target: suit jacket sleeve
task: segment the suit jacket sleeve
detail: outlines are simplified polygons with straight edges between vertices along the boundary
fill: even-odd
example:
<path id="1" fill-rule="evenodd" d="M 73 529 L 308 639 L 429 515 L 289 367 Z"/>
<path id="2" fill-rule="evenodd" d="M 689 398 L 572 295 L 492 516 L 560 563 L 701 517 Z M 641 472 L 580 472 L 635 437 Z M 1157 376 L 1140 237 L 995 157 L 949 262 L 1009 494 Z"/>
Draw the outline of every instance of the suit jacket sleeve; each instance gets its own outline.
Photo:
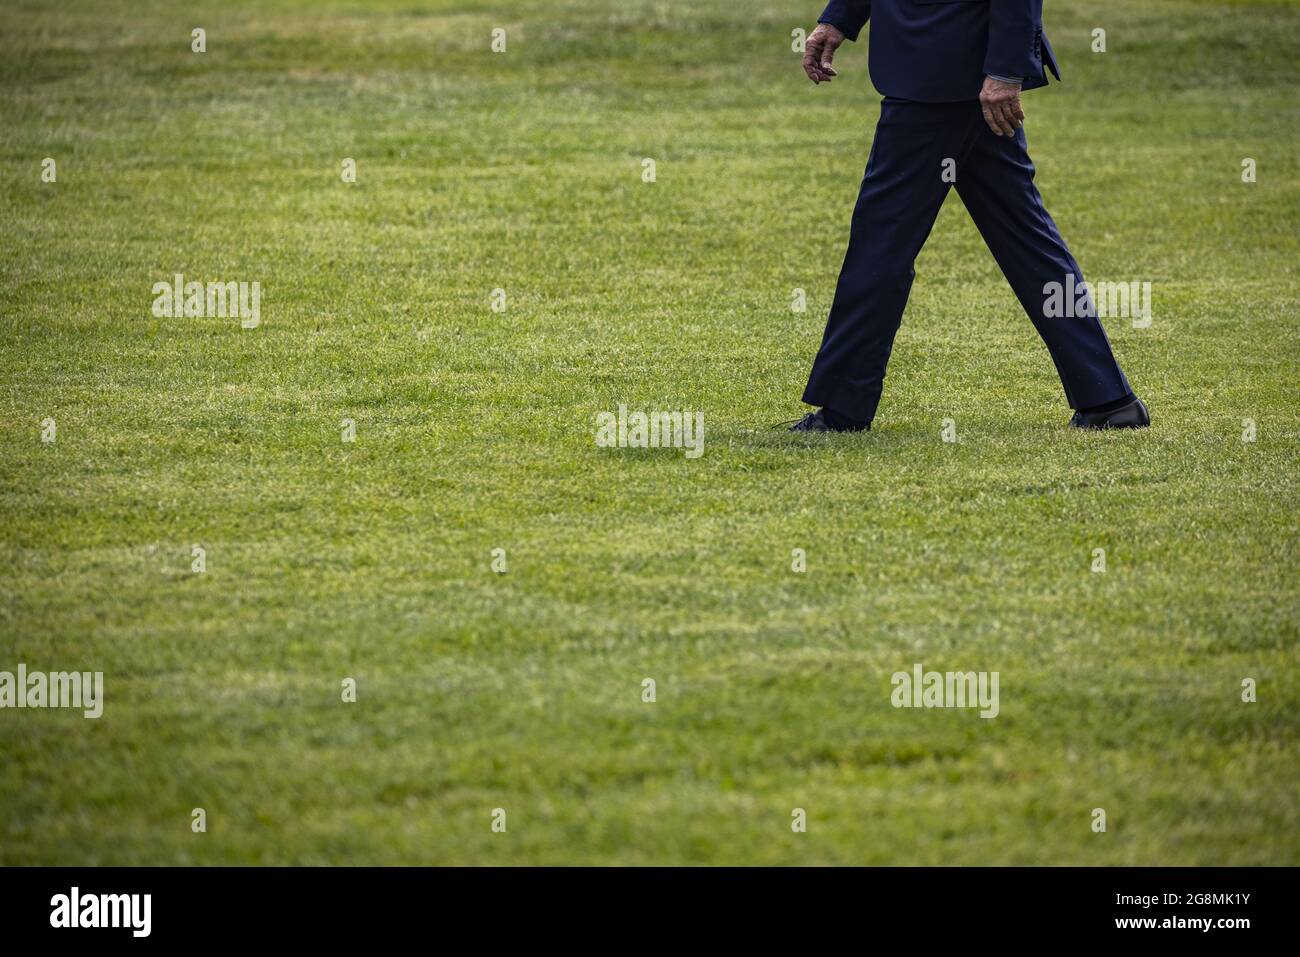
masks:
<path id="1" fill-rule="evenodd" d="M 1042 32 L 1041 19 L 1043 0 L 990 0 L 989 32 L 984 72 L 1001 76 L 1036 77 L 1043 74 L 1039 49 Z"/>
<path id="2" fill-rule="evenodd" d="M 829 0 L 828 5 L 818 19 L 818 23 L 827 23 L 838 28 L 849 41 L 856 41 L 861 30 L 869 18 L 870 10 L 870 0 Z"/>

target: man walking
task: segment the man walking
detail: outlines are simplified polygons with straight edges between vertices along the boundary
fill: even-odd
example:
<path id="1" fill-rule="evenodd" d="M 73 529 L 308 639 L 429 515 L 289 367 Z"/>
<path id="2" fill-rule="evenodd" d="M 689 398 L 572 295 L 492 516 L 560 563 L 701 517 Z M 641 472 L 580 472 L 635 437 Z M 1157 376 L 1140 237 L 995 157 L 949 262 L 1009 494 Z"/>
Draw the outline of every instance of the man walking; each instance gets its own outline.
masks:
<path id="1" fill-rule="evenodd" d="M 823 338 L 802 401 L 820 407 L 792 427 L 797 432 L 858 431 L 869 428 L 879 403 L 888 359 L 914 277 L 913 264 L 930 231 L 949 188 L 954 186 L 1013 290 L 1050 352 L 1074 415 L 1069 425 L 1081 428 L 1140 428 L 1151 423 L 1145 405 L 1135 396 L 1114 357 L 1090 295 L 1062 319 L 1047 315 L 1048 288 L 1083 287 L 1084 278 L 1033 184 L 1034 168 L 1027 151 L 1019 92 L 1047 85 L 1045 68 L 1060 76 L 1041 23 L 1042 0 L 830 0 L 805 48 L 804 69 L 815 84 L 835 77 L 833 54 L 846 37 L 854 42 L 870 16 L 869 61 L 872 83 L 885 98 L 852 220 L 849 243 Z"/>

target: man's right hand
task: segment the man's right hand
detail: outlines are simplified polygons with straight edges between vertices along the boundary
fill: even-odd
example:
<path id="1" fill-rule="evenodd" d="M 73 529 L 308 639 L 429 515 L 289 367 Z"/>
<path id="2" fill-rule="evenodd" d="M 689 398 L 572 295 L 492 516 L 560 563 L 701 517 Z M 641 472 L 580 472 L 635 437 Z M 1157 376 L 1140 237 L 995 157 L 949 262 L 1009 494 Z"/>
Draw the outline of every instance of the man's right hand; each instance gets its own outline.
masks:
<path id="1" fill-rule="evenodd" d="M 820 23 L 807 38 L 805 44 L 805 54 L 802 64 L 807 75 L 816 85 L 824 81 L 829 82 L 837 73 L 832 65 L 833 56 L 836 50 L 844 42 L 845 36 L 838 28 L 826 23 Z"/>

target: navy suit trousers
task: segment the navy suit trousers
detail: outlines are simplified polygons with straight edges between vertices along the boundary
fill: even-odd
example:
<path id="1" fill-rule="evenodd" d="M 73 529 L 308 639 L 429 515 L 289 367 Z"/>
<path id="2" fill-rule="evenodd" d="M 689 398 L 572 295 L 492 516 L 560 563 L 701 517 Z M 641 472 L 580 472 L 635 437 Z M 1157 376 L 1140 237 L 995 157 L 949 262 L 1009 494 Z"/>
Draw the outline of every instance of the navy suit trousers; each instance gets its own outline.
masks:
<path id="1" fill-rule="evenodd" d="M 955 188 L 1014 292 L 1048 348 L 1071 408 L 1090 408 L 1123 398 L 1131 392 L 1096 314 L 1063 318 L 1046 316 L 1046 283 L 1066 284 L 1070 273 L 1077 289 L 1084 279 L 1033 183 L 1034 169 L 1021 128 L 1013 139 L 993 133 L 984 122 L 979 102 L 924 103 L 885 97 L 853 218 L 849 243 L 820 349 L 802 400 L 866 423 L 874 418 L 881 395 L 886 367 L 914 277 L 913 264 L 927 237 L 951 185 Z M 943 173 L 955 160 L 955 183 Z"/>

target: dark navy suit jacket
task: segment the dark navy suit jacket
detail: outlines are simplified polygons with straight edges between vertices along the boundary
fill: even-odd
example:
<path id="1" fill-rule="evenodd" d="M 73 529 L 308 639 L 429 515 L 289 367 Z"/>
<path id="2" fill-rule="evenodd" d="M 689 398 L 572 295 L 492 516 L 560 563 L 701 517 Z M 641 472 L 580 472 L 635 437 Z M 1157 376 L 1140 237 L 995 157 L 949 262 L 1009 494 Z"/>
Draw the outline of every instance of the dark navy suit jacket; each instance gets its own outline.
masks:
<path id="1" fill-rule="evenodd" d="M 1060 80 L 1052 50 L 1042 30 L 1042 0 L 831 0 L 818 21 L 832 24 L 853 41 L 871 17 L 868 58 L 872 83 L 882 95 L 923 102 L 951 102 L 977 99 L 985 76 L 1022 77 L 1022 90 L 1047 85 L 1045 66 Z"/>

